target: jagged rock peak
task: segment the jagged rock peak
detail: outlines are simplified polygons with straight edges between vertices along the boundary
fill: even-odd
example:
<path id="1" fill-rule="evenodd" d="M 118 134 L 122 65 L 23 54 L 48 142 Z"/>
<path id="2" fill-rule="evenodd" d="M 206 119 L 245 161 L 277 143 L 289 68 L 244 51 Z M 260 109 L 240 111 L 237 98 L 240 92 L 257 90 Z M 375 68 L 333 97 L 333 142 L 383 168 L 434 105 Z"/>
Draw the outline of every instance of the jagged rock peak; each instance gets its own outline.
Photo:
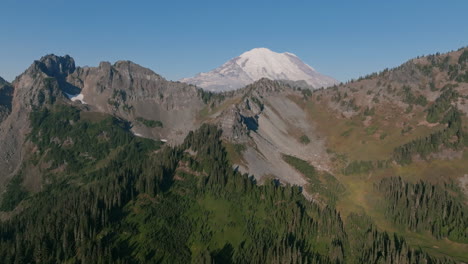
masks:
<path id="1" fill-rule="evenodd" d="M 44 56 L 39 60 L 33 63 L 33 67 L 38 69 L 48 75 L 48 76 L 61 78 L 66 76 L 74 72 L 76 68 L 74 59 L 68 55 L 63 56 L 59 56 L 52 54 Z"/>
<path id="2" fill-rule="evenodd" d="M 140 65 L 128 60 L 121 60 L 114 63 L 113 67 L 119 70 L 122 70 L 134 73 L 138 73 L 146 75 L 154 75 L 161 79 L 163 79 L 163 77 L 148 68 L 146 68 Z"/>

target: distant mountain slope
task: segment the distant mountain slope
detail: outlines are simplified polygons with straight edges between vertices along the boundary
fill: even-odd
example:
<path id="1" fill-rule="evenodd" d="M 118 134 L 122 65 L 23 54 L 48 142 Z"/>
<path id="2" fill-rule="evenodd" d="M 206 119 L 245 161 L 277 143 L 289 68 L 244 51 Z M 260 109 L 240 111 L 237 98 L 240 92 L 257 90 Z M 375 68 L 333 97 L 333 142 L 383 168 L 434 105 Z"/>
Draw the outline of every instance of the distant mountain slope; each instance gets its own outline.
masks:
<path id="1" fill-rule="evenodd" d="M 11 104 L 13 91 L 13 87 L 6 81 L 0 77 L 0 122 L 5 119 L 7 115 L 11 112 Z"/>
<path id="2" fill-rule="evenodd" d="M 230 60 L 221 66 L 207 73 L 201 73 L 191 78 L 185 78 L 180 81 L 193 84 L 205 89 L 213 91 L 227 91 L 237 89 L 252 83 L 262 78 L 268 78 L 272 80 L 303 81 L 314 88 L 327 87 L 339 83 L 338 81 L 330 77 L 321 74 L 311 67 L 300 60 L 296 55 L 287 52 L 283 53 L 277 53 L 265 48 L 256 48 L 246 52 L 239 56 Z"/>

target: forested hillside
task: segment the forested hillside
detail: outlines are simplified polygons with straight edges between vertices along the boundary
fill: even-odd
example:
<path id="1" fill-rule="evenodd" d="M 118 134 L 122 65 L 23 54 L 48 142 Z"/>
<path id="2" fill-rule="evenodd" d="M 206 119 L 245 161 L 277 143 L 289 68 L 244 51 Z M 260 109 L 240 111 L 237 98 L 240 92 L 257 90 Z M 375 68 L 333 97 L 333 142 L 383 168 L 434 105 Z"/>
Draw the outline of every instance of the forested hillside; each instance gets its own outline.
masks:
<path id="1" fill-rule="evenodd" d="M 86 114 L 68 105 L 31 113 L 32 139 L 38 146 L 33 162 L 46 159 L 50 165 L 45 176 L 49 182 L 40 193 L 22 193 L 21 208 L 10 218 L 0 224 L 0 256 L 4 263 L 50 263 L 55 262 L 78 263 L 310 263 L 360 263 L 370 261 L 376 263 L 452 263 L 448 259 L 432 257 L 419 249 L 408 246 L 403 237 L 380 231 L 374 227 L 370 218 L 364 215 L 351 214 L 345 222 L 333 206 L 320 206 L 305 199 L 299 186 L 283 186 L 274 180 L 259 187 L 253 177 L 234 171 L 220 137 L 222 133 L 216 127 L 205 125 L 198 130 L 189 134 L 182 145 L 176 147 L 162 146 L 157 142 L 136 138 L 130 134 L 123 123 L 110 117 L 90 121 Z M 111 160 L 106 160 L 101 151 L 116 152 Z M 4 209 L 11 210 L 17 202 L 4 203 Z M 8 191 L 18 199 L 18 194 L 11 183 Z M 58 170 L 63 164 L 67 164 L 66 169 Z"/>

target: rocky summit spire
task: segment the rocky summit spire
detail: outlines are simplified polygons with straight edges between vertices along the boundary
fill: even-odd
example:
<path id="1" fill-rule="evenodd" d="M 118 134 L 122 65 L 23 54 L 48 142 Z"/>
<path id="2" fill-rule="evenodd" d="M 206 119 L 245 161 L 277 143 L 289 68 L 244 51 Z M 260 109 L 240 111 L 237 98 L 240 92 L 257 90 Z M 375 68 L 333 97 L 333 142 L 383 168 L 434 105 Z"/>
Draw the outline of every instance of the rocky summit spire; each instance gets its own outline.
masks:
<path id="1" fill-rule="evenodd" d="M 35 65 L 42 71 L 51 77 L 62 78 L 74 72 L 76 68 L 75 67 L 75 62 L 73 58 L 68 55 L 62 56 L 57 56 L 53 54 L 50 54 L 43 57 L 38 61 L 35 61 Z"/>

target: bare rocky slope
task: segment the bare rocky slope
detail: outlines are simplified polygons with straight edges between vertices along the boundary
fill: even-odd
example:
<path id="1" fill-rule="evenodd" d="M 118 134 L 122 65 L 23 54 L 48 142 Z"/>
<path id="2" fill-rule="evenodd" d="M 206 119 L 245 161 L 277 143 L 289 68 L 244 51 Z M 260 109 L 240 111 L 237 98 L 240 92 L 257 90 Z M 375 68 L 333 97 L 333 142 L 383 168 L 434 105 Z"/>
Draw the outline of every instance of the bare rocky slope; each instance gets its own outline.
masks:
<path id="1" fill-rule="evenodd" d="M 200 91 L 196 87 L 182 83 L 166 81 L 164 78 L 150 70 L 129 61 L 119 61 L 112 65 L 107 62 L 103 62 L 97 67 L 78 68 L 66 78 L 77 90 L 74 94 L 81 94 L 83 102 L 90 107 L 90 111 L 95 111 L 113 114 L 132 122 L 134 133 L 142 136 L 160 139 L 166 139 L 174 143 L 179 143 L 188 132 L 196 127 L 196 115 L 205 105 L 200 95 Z M 157 127 L 144 125 L 145 121 L 158 121 L 161 123 Z"/>

